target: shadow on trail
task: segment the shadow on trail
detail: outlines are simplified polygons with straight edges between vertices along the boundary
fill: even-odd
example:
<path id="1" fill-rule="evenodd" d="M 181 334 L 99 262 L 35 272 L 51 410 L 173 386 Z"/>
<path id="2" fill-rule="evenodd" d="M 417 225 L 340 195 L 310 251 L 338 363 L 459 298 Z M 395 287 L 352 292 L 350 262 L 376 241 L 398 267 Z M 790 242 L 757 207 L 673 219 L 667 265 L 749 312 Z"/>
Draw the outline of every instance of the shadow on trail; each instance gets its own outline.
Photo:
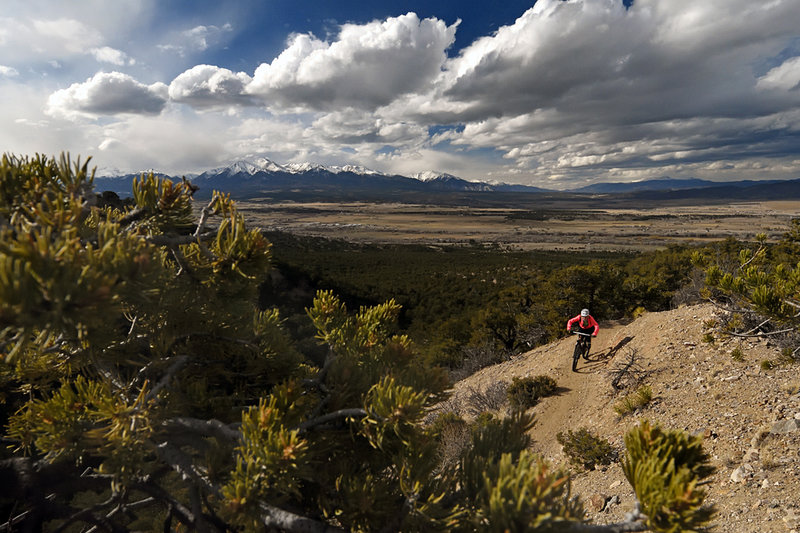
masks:
<path id="1" fill-rule="evenodd" d="M 605 351 L 601 351 L 589 354 L 586 358 L 579 362 L 579 367 L 575 371 L 575 373 L 589 373 L 594 372 L 602 366 L 606 366 L 611 359 L 616 356 L 620 349 L 629 343 L 634 338 L 631 336 L 627 336 L 622 339 L 614 346 Z"/>
<path id="2" fill-rule="evenodd" d="M 611 347 L 605 355 L 601 354 L 603 360 L 608 360 L 614 357 L 619 351 L 623 347 L 629 343 L 634 337 L 630 336 L 626 336 L 618 342 L 615 346 Z"/>
<path id="3" fill-rule="evenodd" d="M 561 396 L 568 393 L 572 391 L 570 388 L 562 386 L 558 386 L 553 393 L 547 395 L 550 396 Z"/>

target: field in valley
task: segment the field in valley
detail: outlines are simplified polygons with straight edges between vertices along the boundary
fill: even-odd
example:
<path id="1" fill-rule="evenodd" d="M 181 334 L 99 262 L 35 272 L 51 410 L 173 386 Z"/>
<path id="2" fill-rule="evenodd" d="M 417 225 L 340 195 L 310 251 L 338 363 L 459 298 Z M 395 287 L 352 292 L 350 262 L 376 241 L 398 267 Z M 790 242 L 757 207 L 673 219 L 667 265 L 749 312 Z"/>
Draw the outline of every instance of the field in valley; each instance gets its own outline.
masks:
<path id="1" fill-rule="evenodd" d="M 346 202 L 243 201 L 238 204 L 252 226 L 302 235 L 340 239 L 360 243 L 376 243 L 448 245 L 475 243 L 494 244 L 519 250 L 626 251 L 642 251 L 663 248 L 671 244 L 702 244 L 732 236 L 741 240 L 751 240 L 759 233 L 766 233 L 770 240 L 778 240 L 788 228 L 791 219 L 800 213 L 800 200 L 743 202 L 723 204 L 632 205 L 622 201 L 583 199 L 579 201 L 544 198 L 516 203 L 512 206 L 488 205 L 423 204 Z"/>

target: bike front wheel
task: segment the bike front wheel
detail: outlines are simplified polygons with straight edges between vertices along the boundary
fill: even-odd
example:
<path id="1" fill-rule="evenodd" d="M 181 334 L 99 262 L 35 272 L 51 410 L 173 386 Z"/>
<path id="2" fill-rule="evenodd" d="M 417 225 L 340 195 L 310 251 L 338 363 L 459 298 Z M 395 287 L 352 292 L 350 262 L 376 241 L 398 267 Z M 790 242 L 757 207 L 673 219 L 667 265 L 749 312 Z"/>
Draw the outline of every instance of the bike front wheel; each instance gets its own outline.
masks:
<path id="1" fill-rule="evenodd" d="M 582 343 L 578 342 L 575 347 L 573 355 L 572 367 L 572 371 L 575 372 L 577 368 L 578 361 L 583 351 Z"/>

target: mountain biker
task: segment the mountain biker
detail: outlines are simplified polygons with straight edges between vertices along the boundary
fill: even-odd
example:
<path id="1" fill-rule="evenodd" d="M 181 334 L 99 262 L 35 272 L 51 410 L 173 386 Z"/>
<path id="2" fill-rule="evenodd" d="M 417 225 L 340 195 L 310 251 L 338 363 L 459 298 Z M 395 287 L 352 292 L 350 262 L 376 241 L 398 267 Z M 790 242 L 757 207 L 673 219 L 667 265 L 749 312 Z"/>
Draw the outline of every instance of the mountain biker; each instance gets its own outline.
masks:
<path id="1" fill-rule="evenodd" d="M 590 314 L 588 309 L 582 309 L 580 314 L 570 319 L 567 323 L 567 331 L 571 333 L 574 326 L 578 332 L 582 333 L 589 334 L 593 337 L 596 337 L 599 330 L 599 325 L 595 319 Z M 591 337 L 586 337 L 589 344 L 589 350 L 591 347 Z"/>

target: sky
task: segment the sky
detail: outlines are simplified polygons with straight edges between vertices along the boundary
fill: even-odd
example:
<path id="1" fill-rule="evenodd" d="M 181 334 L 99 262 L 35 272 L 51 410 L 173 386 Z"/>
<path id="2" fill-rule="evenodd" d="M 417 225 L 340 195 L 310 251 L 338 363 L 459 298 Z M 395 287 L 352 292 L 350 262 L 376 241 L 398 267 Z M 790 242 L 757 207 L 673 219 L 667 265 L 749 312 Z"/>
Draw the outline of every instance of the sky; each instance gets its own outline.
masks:
<path id="1" fill-rule="evenodd" d="M 627 182 L 653 178 L 703 178 L 717 181 L 800 178 L 800 0 L 540 0 L 491 2 L 474 0 L 292 0 L 0 0 L 0 152 L 21 155 L 70 153 L 73 158 L 90 156 L 100 175 L 153 169 L 175 175 L 190 174 L 264 156 L 278 163 L 354 164 L 389 173 L 445 172 L 467 179 L 569 189 L 600 181 Z"/>

